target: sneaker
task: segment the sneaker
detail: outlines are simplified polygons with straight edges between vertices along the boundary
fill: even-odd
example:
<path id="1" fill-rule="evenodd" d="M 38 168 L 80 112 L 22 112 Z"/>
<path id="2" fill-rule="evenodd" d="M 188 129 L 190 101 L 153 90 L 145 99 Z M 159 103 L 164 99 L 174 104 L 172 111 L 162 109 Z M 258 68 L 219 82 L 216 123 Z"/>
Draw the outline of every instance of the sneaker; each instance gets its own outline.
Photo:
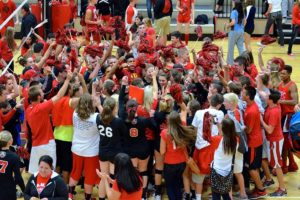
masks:
<path id="1" fill-rule="evenodd" d="M 290 53 L 288 53 L 288 56 L 294 57 L 295 55 L 296 54 Z"/>
<path id="2" fill-rule="evenodd" d="M 24 196 L 22 191 L 17 191 L 16 194 L 17 199 L 18 198 L 22 198 Z"/>
<path id="3" fill-rule="evenodd" d="M 74 199 L 74 195 L 71 193 L 69 193 L 68 196 L 68 200 L 73 200 Z"/>
<path id="4" fill-rule="evenodd" d="M 266 189 L 265 189 L 262 191 L 259 190 L 255 188 L 253 192 L 253 193 L 248 196 L 249 199 L 256 199 L 264 197 L 267 195 Z"/>
<path id="5" fill-rule="evenodd" d="M 248 200 L 248 196 L 241 196 L 241 195 L 237 198 L 240 200 Z"/>
<path id="6" fill-rule="evenodd" d="M 270 187 L 271 185 L 275 184 L 274 180 L 272 179 L 270 180 L 265 180 L 263 184 L 263 187 L 266 188 Z"/>
<path id="7" fill-rule="evenodd" d="M 161 195 L 155 195 L 154 198 L 154 200 L 161 200 Z"/>
<path id="8" fill-rule="evenodd" d="M 191 198 L 191 194 L 189 193 L 184 192 L 183 196 L 183 200 L 190 200 Z"/>
<path id="9" fill-rule="evenodd" d="M 298 165 L 295 163 L 291 163 L 288 167 L 288 172 L 296 172 L 298 169 Z"/>
<path id="10" fill-rule="evenodd" d="M 287 189 L 283 190 L 280 188 L 279 187 L 276 191 L 270 194 L 271 197 L 278 197 L 287 196 L 287 190 L 285 190 Z"/>

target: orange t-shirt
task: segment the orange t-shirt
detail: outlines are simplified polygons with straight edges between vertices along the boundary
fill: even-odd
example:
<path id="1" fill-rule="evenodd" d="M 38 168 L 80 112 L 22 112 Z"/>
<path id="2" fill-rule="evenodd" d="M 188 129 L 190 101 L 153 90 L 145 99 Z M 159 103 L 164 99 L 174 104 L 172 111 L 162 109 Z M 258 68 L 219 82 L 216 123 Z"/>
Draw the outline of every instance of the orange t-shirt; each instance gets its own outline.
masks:
<path id="1" fill-rule="evenodd" d="M 39 174 L 38 173 L 37 178 L 36 188 L 39 194 L 41 194 L 43 190 L 46 186 L 50 179 L 51 175 L 47 177 L 43 177 Z"/>
<path id="2" fill-rule="evenodd" d="M 141 186 L 140 189 L 137 191 L 132 193 L 128 193 L 125 191 L 124 190 L 120 191 L 116 181 L 115 180 L 112 186 L 112 189 L 116 191 L 121 193 L 120 199 L 118 200 L 140 200 L 142 196 L 142 193 L 143 189 Z"/>

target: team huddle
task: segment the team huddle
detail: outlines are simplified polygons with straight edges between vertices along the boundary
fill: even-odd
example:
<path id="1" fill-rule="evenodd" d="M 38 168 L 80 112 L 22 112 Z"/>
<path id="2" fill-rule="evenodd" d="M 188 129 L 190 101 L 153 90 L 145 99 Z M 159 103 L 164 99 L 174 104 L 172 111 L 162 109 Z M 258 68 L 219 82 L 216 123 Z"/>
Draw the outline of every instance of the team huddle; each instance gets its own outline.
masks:
<path id="1" fill-rule="evenodd" d="M 199 200 L 206 196 L 211 195 L 213 200 L 248 199 L 257 199 L 267 196 L 280 197 L 288 195 L 283 174 L 299 170 L 293 155 L 300 151 L 300 142 L 291 130 L 293 118 L 300 109 L 297 85 L 291 80 L 292 66 L 288 65 L 280 58 L 273 58 L 264 63 L 263 46 L 255 54 L 248 48 L 229 63 L 225 61 L 223 50 L 209 38 L 204 38 L 201 48 L 188 50 L 189 34 L 185 33 L 185 42 L 181 41 L 182 34 L 178 31 L 170 33 L 171 41 L 167 45 L 167 36 L 170 30 L 165 24 L 169 21 L 173 3 L 168 0 L 158 0 L 154 8 L 157 30 L 152 27 L 152 20 L 137 15 L 136 0 L 131 0 L 125 12 L 125 23 L 121 16 L 98 15 L 96 0 L 90 0 L 82 20 L 84 37 L 79 37 L 72 24 L 67 24 L 56 33 L 48 33 L 46 41 L 33 29 L 28 29 L 29 37 L 25 37 L 20 56 L 16 62 L 22 67 L 21 75 L 17 74 L 12 60 L 17 51 L 17 45 L 14 39 L 14 28 L 7 26 L 0 42 L 0 66 L 7 71 L 0 78 L 0 198 L 11 200 L 24 196 L 24 200 L 51 199 L 76 199 L 79 184 L 83 186 L 85 199 L 115 199 L 132 200 L 147 199 L 152 196 L 157 200 L 162 199 L 165 192 L 170 200 L 193 199 Z M 182 8 L 179 23 L 187 25 L 194 16 L 186 1 L 183 8 L 179 2 L 176 7 Z M 23 16 L 22 23 L 35 22 L 27 3 L 22 9 Z M 266 191 L 274 183 L 273 176 L 277 176 L 278 190 Z M 22 175 L 26 173 L 32 174 L 25 185 Z M 258 71 L 252 55 L 258 55 Z M 96 185 L 98 194 L 92 193 Z M 211 194 L 205 192 L 211 187 Z"/>

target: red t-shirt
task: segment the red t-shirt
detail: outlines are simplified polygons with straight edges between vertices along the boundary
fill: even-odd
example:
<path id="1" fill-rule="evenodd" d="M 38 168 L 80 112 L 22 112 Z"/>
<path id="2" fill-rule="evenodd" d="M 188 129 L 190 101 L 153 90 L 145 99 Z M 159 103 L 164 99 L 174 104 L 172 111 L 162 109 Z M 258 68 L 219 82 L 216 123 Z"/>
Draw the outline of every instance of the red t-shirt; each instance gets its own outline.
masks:
<path id="1" fill-rule="evenodd" d="M 264 115 L 264 120 L 267 125 L 274 127 L 274 129 L 272 133 L 271 134 L 267 133 L 266 132 L 266 137 L 268 141 L 272 142 L 281 141 L 279 140 L 283 139 L 283 134 L 281 126 L 281 109 L 279 105 L 276 106 L 271 108 L 272 107 L 267 107 L 267 108 Z"/>
<path id="2" fill-rule="evenodd" d="M 96 22 L 98 20 L 97 11 L 96 7 L 91 5 L 90 4 L 87 8 L 87 10 L 91 10 L 92 14 L 92 19 L 89 20 L 92 21 Z M 93 24 L 88 24 L 86 23 L 87 28 L 95 28 L 99 25 Z"/>
<path id="3" fill-rule="evenodd" d="M 140 105 L 139 105 L 137 109 L 137 115 L 141 117 L 148 118 L 150 117 L 150 115 L 148 111 Z M 148 128 L 146 128 L 145 131 L 145 133 L 147 140 L 154 140 L 154 131 Z"/>
<path id="4" fill-rule="evenodd" d="M 247 133 L 248 145 L 249 147 L 253 147 L 254 148 L 259 146 L 263 144 L 263 140 L 261 127 L 260 120 L 260 113 L 257 105 L 254 101 L 251 105 L 247 105 L 244 115 L 244 121 L 247 128 L 252 130 L 248 135 Z"/>
<path id="5" fill-rule="evenodd" d="M 53 126 L 66 126 L 73 125 L 73 114 L 74 110 L 70 105 L 70 99 L 72 99 L 68 96 L 66 96 L 62 98 L 54 105 L 52 112 L 52 116 Z"/>
<path id="6" fill-rule="evenodd" d="M 13 57 L 13 53 L 11 49 L 9 48 L 8 44 L 5 40 L 1 39 L 0 42 L 0 51 L 2 55 L 1 55 L 4 60 L 6 61 L 10 61 Z"/>
<path id="7" fill-rule="evenodd" d="M 112 186 L 112 189 L 116 191 L 121 193 L 120 199 L 118 200 L 140 200 L 142 196 L 142 193 L 143 189 L 141 186 L 140 189 L 137 191 L 129 194 L 125 191 L 124 190 L 120 191 L 116 181 L 115 180 Z"/>
<path id="8" fill-rule="evenodd" d="M 48 144 L 50 140 L 54 139 L 53 131 L 49 115 L 51 112 L 54 105 L 52 100 L 48 100 L 41 103 L 33 103 L 27 108 L 25 113 L 27 121 L 31 129 L 32 137 L 32 146 L 38 146 Z"/>
<path id="9" fill-rule="evenodd" d="M 168 134 L 168 130 L 167 129 L 163 129 L 165 130 L 162 130 L 161 135 L 160 133 L 162 139 L 166 142 L 166 151 L 164 159 L 164 163 L 169 164 L 178 164 L 184 162 L 188 161 L 187 160 L 185 153 L 186 149 L 185 149 L 181 147 L 177 147 L 173 141 L 171 136 Z"/>
<path id="10" fill-rule="evenodd" d="M 135 9 L 133 6 L 129 5 L 126 12 L 126 19 L 127 19 L 126 23 L 129 24 L 133 24 L 134 21 Z"/>
<path id="11" fill-rule="evenodd" d="M 0 1 L 0 24 L 2 24 L 14 11 L 15 9 L 16 11 L 16 4 L 12 1 L 10 0 L 6 3 L 5 3 L 2 1 Z M 7 27 L 9 26 L 14 27 L 14 22 L 13 17 L 5 26 L 5 27 L 1 29 L 1 33 L 4 34 L 6 30 Z"/>
<path id="12" fill-rule="evenodd" d="M 51 177 L 51 175 L 47 177 L 43 177 L 39 174 L 38 173 L 37 178 L 36 188 L 39 194 L 41 194 L 44 189 L 48 183 Z"/>
<path id="13" fill-rule="evenodd" d="M 254 81 L 256 77 L 257 77 L 258 73 L 258 71 L 256 65 L 252 63 L 248 68 L 247 66 L 247 69 L 249 73 L 249 74 Z"/>

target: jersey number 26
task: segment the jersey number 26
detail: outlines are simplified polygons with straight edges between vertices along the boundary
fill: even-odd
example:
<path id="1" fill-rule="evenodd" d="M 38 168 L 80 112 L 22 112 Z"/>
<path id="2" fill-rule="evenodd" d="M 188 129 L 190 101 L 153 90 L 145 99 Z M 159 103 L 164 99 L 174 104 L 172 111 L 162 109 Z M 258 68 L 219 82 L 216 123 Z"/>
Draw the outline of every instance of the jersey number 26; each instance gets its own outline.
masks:
<path id="1" fill-rule="evenodd" d="M 111 127 L 107 127 L 105 128 L 104 126 L 100 125 L 98 127 L 100 135 L 102 136 L 111 137 L 113 136 L 112 129 Z"/>

